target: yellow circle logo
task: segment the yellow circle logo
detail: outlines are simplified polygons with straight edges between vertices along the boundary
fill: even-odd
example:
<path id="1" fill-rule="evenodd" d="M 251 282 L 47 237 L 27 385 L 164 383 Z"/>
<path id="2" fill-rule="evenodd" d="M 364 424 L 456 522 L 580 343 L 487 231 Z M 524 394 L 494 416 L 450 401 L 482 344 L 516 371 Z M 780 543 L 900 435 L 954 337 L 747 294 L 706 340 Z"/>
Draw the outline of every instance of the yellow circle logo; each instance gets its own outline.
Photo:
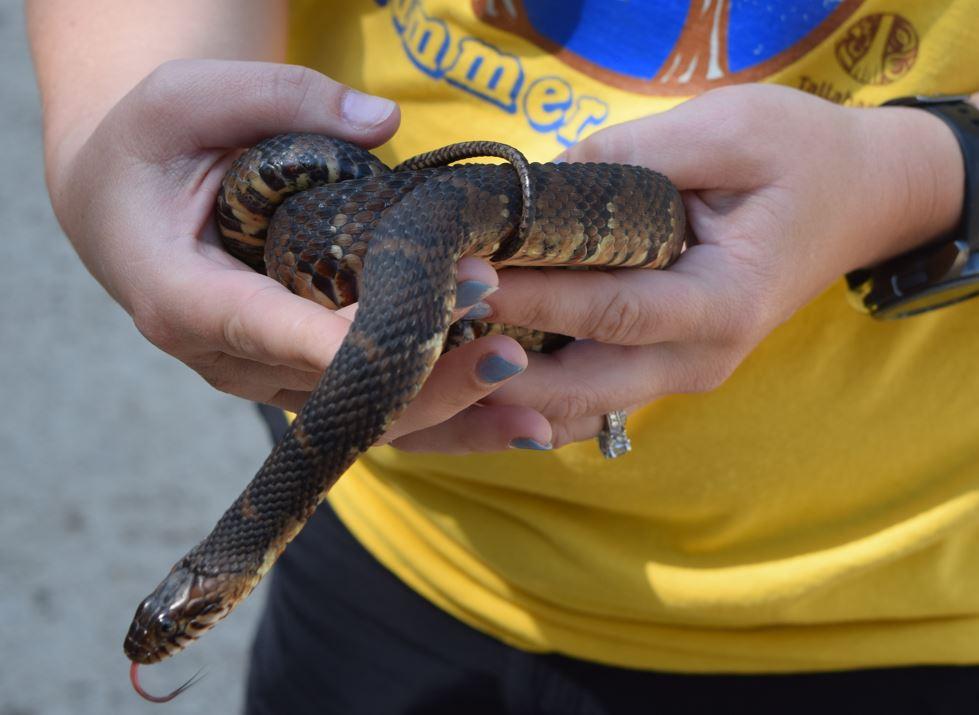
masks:
<path id="1" fill-rule="evenodd" d="M 885 85 L 898 80 L 909 72 L 917 57 L 919 42 L 918 34 L 911 23 L 901 15 L 893 13 L 882 13 L 865 16 L 853 23 L 836 45 L 835 52 L 837 59 L 850 76 L 862 84 Z"/>

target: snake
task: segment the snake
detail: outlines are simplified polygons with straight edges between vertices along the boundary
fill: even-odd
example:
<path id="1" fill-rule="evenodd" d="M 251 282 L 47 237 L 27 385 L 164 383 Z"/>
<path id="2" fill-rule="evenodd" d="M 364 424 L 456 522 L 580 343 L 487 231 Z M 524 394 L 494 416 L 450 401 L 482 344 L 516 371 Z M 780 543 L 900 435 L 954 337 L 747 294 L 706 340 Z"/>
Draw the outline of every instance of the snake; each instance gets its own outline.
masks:
<path id="1" fill-rule="evenodd" d="M 508 326 L 451 321 L 456 297 L 455 263 L 463 256 L 483 257 L 495 267 L 666 268 L 681 254 L 688 232 L 681 194 L 668 178 L 645 167 L 603 163 L 529 163 L 520 151 L 500 142 L 464 142 L 421 154 L 390 168 L 366 149 L 332 137 L 304 132 L 270 137 L 238 155 L 222 181 L 215 213 L 224 248 L 234 257 L 330 310 L 358 302 L 356 315 L 335 356 L 286 432 L 253 478 L 204 539 L 177 561 L 162 582 L 139 605 L 123 643 L 133 686 L 144 698 L 163 703 L 186 689 L 196 677 L 164 697 L 149 695 L 139 684 L 137 669 L 178 653 L 225 617 L 250 594 L 350 465 L 385 433 L 423 386 L 437 359 L 450 346 L 495 331 L 513 335 L 528 349 L 553 350 L 570 341 Z M 481 157 L 502 158 L 504 163 L 454 163 Z"/>

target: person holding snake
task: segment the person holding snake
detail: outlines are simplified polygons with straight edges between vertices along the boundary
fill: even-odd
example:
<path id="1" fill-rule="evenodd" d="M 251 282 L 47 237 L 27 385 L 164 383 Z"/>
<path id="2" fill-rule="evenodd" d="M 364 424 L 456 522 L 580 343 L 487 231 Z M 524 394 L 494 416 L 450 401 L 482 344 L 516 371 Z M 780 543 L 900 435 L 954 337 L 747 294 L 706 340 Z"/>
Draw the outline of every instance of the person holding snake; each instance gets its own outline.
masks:
<path id="1" fill-rule="evenodd" d="M 862 709 L 957 712 L 974 701 L 979 663 L 978 459 L 971 373 L 977 302 L 972 250 L 978 248 L 979 58 L 971 32 L 976 0 L 801 2 L 779 14 L 735 0 L 627 4 L 418 0 L 127 3 L 30 0 L 29 27 L 44 102 L 47 176 L 54 210 L 85 264 L 149 339 L 226 392 L 299 414 L 269 460 L 212 534 L 180 561 L 138 611 L 125 645 L 135 668 L 178 651 L 235 606 L 282 551 L 253 650 L 246 705 L 248 713 L 751 711 Z M 543 352 L 525 351 L 527 330 L 566 337 Z M 495 167 L 446 164 L 487 152 L 511 163 Z M 474 141 L 460 150 L 398 163 L 442 145 Z M 460 341 L 442 354 L 449 323 L 461 320 Z M 212 594 L 242 575 L 230 602 Z M 249 223 L 267 203 L 270 226 Z M 314 174 L 340 182 L 312 189 Z"/>

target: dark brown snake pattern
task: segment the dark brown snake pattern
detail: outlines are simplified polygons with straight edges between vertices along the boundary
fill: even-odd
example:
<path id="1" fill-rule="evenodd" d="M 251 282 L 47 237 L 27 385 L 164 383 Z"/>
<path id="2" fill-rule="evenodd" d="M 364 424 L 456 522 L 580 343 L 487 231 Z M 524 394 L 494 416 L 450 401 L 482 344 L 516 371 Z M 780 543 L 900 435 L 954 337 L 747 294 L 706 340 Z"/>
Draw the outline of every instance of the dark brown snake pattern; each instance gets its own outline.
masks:
<path id="1" fill-rule="evenodd" d="M 680 194 L 664 176 L 643 168 L 608 164 L 528 164 L 514 148 L 489 142 L 465 143 L 420 156 L 391 170 L 365 150 L 335 139 L 294 133 L 266 140 L 239 157 L 225 178 L 218 204 L 218 221 L 227 250 L 257 270 L 264 271 L 298 293 L 333 309 L 359 300 L 358 312 L 341 348 L 292 425 L 251 482 L 204 540 L 175 564 L 166 579 L 140 604 L 125 641 L 125 654 L 136 664 L 154 663 L 182 649 L 229 612 L 249 594 L 351 463 L 381 436 L 419 391 L 446 343 L 456 291 L 455 262 L 463 255 L 482 256 L 499 266 L 665 267 L 679 255 L 687 229 Z M 477 156 L 503 156 L 514 164 L 445 165 L 454 160 Z"/>

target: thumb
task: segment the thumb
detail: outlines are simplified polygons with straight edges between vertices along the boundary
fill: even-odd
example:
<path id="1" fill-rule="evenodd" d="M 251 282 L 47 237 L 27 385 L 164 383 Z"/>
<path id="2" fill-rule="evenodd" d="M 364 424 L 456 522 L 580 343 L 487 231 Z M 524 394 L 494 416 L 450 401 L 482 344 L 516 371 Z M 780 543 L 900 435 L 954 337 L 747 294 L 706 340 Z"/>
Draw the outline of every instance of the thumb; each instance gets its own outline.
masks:
<path id="1" fill-rule="evenodd" d="M 612 126 L 595 133 L 567 150 L 561 158 L 573 162 L 611 162 L 644 166 L 663 173 L 681 190 L 729 189 L 734 190 L 753 188 L 764 181 L 768 148 L 759 144 L 758 137 L 763 128 L 757 122 L 759 111 L 735 91 L 715 91 L 682 103 L 667 111 Z"/>
<path id="2" fill-rule="evenodd" d="M 288 132 L 312 132 L 330 135 L 370 147 L 385 142 L 396 130 L 401 116 L 394 101 L 358 92 L 306 67 L 273 63 L 214 60 L 175 60 L 161 65 L 132 90 L 116 109 L 135 123 L 131 127 L 141 141 L 150 143 L 142 148 L 148 154 L 172 155 L 184 151 L 248 146 L 273 134 Z"/>

